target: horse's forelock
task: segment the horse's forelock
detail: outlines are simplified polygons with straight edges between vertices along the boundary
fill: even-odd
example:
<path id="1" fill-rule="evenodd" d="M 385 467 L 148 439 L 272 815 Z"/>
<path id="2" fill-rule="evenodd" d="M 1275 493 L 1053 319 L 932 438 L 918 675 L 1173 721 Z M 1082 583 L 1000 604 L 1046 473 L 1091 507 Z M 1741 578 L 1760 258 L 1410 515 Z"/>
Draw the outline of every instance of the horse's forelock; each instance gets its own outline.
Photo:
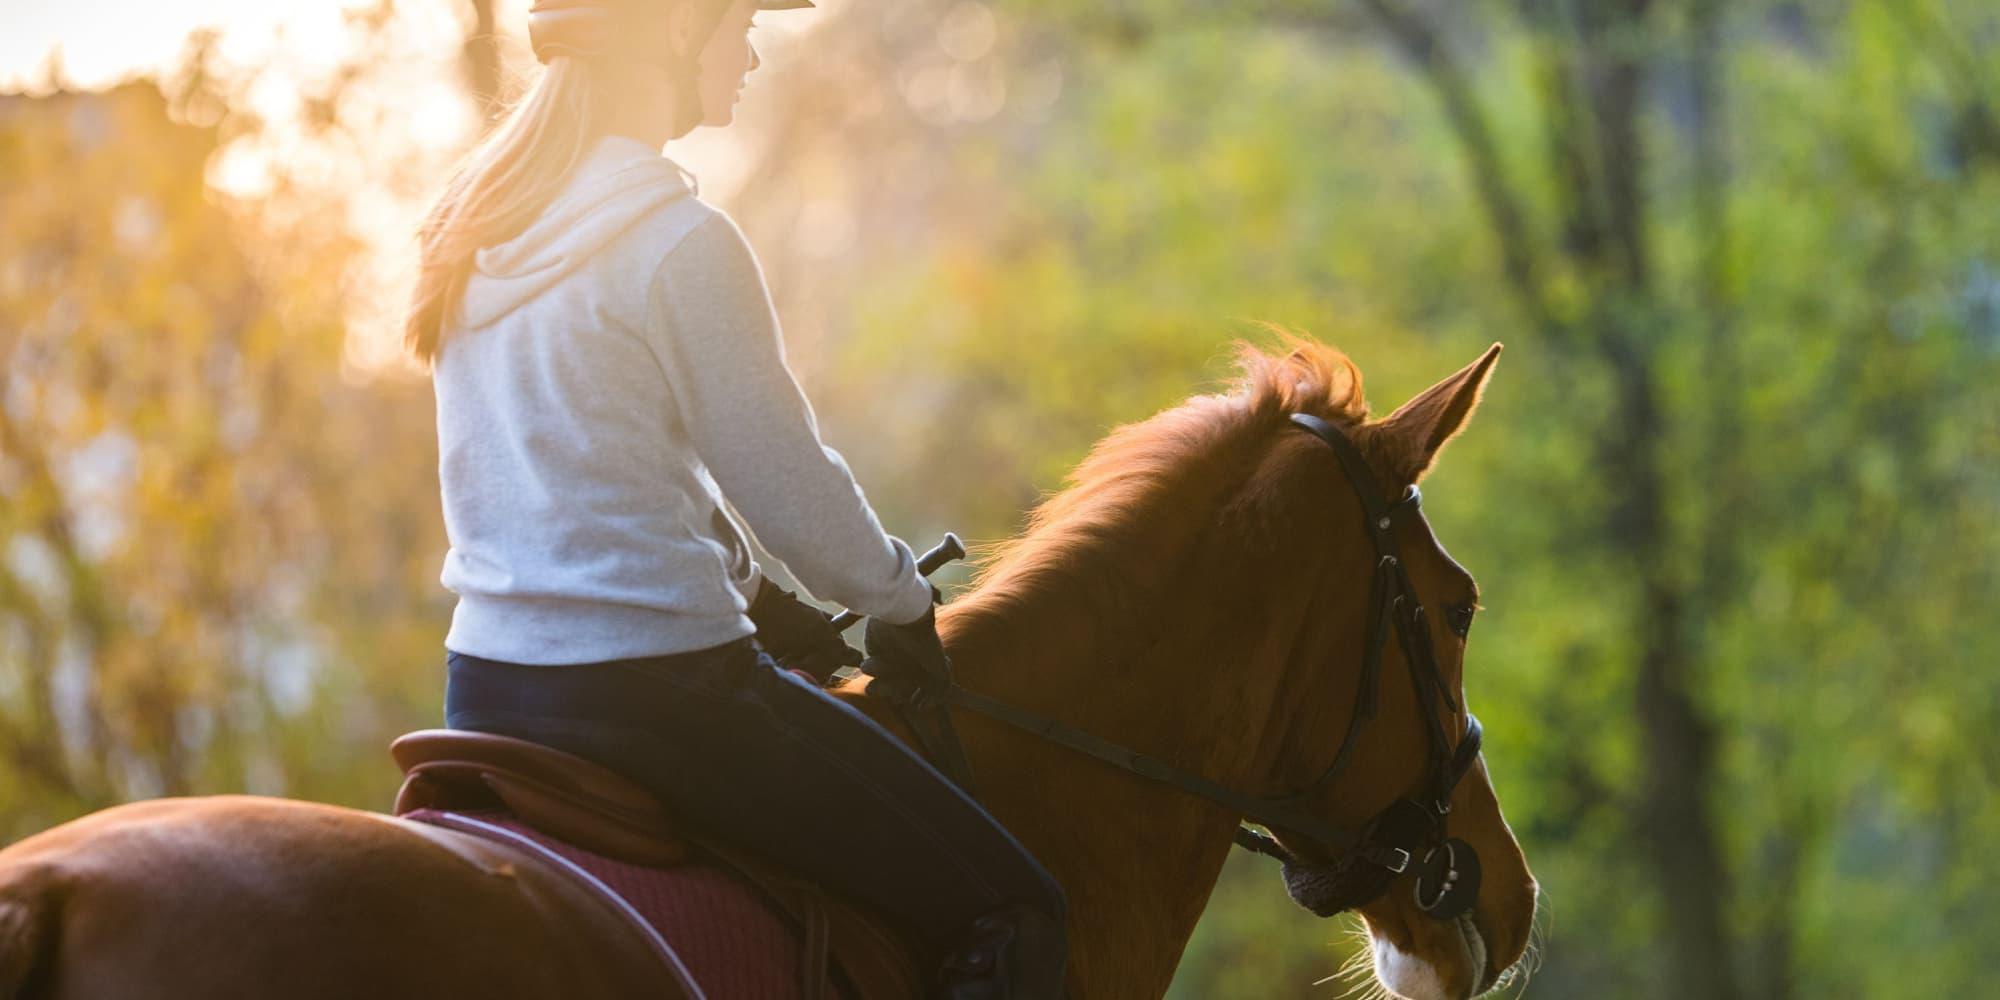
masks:
<path id="1" fill-rule="evenodd" d="M 1273 410 L 1266 419 L 1281 420 L 1291 413 L 1308 413 L 1339 424 L 1359 425 L 1368 415 L 1361 372 L 1342 351 L 1278 327 L 1269 327 L 1278 348 L 1270 351 L 1245 341 L 1236 344 L 1240 376 L 1233 391 L 1252 400 L 1253 411 Z"/>

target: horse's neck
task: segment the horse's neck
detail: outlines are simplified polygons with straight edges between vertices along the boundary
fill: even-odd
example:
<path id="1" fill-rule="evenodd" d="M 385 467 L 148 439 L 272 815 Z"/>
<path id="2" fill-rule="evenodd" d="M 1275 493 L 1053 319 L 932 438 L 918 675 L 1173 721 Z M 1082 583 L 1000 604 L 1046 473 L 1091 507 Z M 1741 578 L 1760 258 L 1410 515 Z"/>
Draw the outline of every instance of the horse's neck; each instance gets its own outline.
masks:
<path id="1" fill-rule="evenodd" d="M 1045 864 L 1068 891 L 1075 995 L 1085 998 L 1158 996 L 1164 992 L 1230 849 L 1233 815 L 1185 792 L 1128 773 L 996 722 L 963 712 L 957 715 L 982 799 Z M 1102 635 L 1088 614 L 1054 599 L 1002 609 L 983 606 L 975 599 L 948 623 L 955 669 L 961 684 L 1224 783 L 1247 788 L 1262 750 L 1260 745 L 1276 694 L 1275 670 L 1245 671 L 1244 657 L 1274 655 L 1265 636 L 1231 635 L 1221 626 L 1185 617 L 1118 638 Z M 1221 582 L 1209 580 L 1201 589 L 1212 594 Z"/>

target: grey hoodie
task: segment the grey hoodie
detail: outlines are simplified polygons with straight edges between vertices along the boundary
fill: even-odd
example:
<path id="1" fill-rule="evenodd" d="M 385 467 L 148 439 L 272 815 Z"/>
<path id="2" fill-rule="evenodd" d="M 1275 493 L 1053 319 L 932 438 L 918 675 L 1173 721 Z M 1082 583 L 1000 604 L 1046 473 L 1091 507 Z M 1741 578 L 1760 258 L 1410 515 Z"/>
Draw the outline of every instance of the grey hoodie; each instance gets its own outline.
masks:
<path id="1" fill-rule="evenodd" d="M 599 139 L 545 212 L 516 239 L 478 252 L 458 325 L 449 331 L 434 369 L 444 518 L 450 544 L 440 581 L 459 596 L 446 646 L 473 656 L 529 664 L 584 663 L 701 649 L 753 633 L 745 610 L 761 576 L 743 532 L 722 507 L 725 495 L 768 550 L 813 594 L 896 623 L 921 618 L 931 598 L 908 546 L 886 534 L 841 457 L 820 442 L 814 415 L 791 374 L 760 268 L 740 232 L 725 215 L 697 198 L 683 172 L 654 148 L 625 136 Z"/>

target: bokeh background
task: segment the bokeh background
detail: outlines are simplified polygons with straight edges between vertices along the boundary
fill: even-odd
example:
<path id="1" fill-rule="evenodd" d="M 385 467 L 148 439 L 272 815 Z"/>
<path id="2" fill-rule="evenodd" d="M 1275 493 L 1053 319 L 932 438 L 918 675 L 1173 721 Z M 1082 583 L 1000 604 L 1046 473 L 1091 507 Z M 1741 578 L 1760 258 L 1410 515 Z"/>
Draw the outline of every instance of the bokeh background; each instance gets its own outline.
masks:
<path id="1" fill-rule="evenodd" d="M 1990 0 L 1103 0 L 825 0 L 817 13 L 763 17 L 764 57 L 734 126 L 668 148 L 747 229 L 771 278 L 801 380 L 891 528 L 922 546 L 948 528 L 975 539 L 1003 538 L 1099 436 L 1226 378 L 1230 342 L 1278 322 L 1346 348 L 1384 411 L 1499 340 L 1509 345 L 1484 409 L 1426 487 L 1433 523 L 1488 596 L 1466 671 L 1497 789 L 1546 891 L 1536 996 L 1685 998 L 1983 996 L 2000 973 L 2000 901 L 1989 856 L 2000 831 L 2000 391 L 2000 5 Z M 416 216 L 450 162 L 537 69 L 524 44 L 525 0 L 24 2 L 0 14 L 0 843 L 135 796 L 248 790 L 382 808 L 394 787 L 385 741 L 438 720 L 445 594 L 430 386 L 397 350 Z M 1175 982 L 1174 997 L 1339 997 L 1353 931 L 1292 907 L 1268 863 L 1246 856 L 1227 869 Z"/>

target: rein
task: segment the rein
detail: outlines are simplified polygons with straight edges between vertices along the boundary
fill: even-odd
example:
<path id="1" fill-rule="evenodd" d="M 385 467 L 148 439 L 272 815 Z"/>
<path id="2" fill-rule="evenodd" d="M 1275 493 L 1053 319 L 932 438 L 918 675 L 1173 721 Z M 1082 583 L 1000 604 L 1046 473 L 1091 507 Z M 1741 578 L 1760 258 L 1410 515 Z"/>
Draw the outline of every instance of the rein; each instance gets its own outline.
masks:
<path id="1" fill-rule="evenodd" d="M 1292 830 L 1322 843 L 1337 845 L 1344 850 L 1358 846 L 1359 832 L 1342 829 L 1283 804 L 1290 799 L 1272 800 L 1251 796 L 1174 767 L 1158 759 L 1056 721 L 954 684 L 935 696 L 914 696 L 906 706 L 912 711 L 925 712 L 947 705 L 968 709 L 1018 728 L 1046 741 L 1062 745 L 1129 772 L 1164 783 L 1225 806 L 1262 825 Z M 1267 833 L 1239 825 L 1235 841 L 1240 847 L 1289 861 L 1291 855 Z M 1409 862 L 1408 852 L 1395 855 L 1363 848 L 1371 860 L 1400 873 Z M 969 774 L 950 774 L 962 787 Z"/>
<path id="2" fill-rule="evenodd" d="M 1309 414 L 1292 414 L 1290 420 L 1330 446 L 1361 500 L 1378 557 L 1371 587 L 1369 624 L 1355 708 L 1333 763 L 1304 789 L 1275 799 L 1250 795 L 1174 767 L 1158 759 L 1014 705 L 962 688 L 950 676 L 927 679 L 921 687 L 876 675 L 868 691 L 894 701 L 928 757 L 969 795 L 975 795 L 970 767 L 949 716 L 950 706 L 970 710 L 1124 770 L 1222 805 L 1245 818 L 1234 833 L 1234 845 L 1285 862 L 1290 882 L 1293 870 L 1315 870 L 1255 824 L 1305 836 L 1337 859 L 1336 870 L 1358 859 L 1376 872 L 1360 880 L 1370 888 L 1330 891 L 1331 899 L 1294 897 L 1322 916 L 1368 902 L 1386 888 L 1388 877 L 1407 871 L 1423 851 L 1417 898 L 1420 907 L 1437 919 L 1452 919 L 1469 909 L 1478 892 L 1478 863 L 1468 843 L 1443 837 L 1450 794 L 1480 752 L 1483 728 L 1468 711 L 1466 732 L 1454 742 L 1439 721 L 1439 705 L 1456 714 L 1459 709 L 1437 665 L 1424 609 L 1408 579 L 1391 532 L 1398 514 L 1408 510 L 1421 520 L 1421 493 L 1413 484 L 1395 504 L 1385 504 L 1375 478 L 1355 446 L 1328 422 Z M 1402 647 L 1427 727 L 1431 773 L 1423 799 L 1401 798 L 1359 829 L 1342 828 L 1305 812 L 1298 805 L 1326 789 L 1349 764 L 1361 730 L 1376 713 L 1383 651 L 1392 632 Z"/>

